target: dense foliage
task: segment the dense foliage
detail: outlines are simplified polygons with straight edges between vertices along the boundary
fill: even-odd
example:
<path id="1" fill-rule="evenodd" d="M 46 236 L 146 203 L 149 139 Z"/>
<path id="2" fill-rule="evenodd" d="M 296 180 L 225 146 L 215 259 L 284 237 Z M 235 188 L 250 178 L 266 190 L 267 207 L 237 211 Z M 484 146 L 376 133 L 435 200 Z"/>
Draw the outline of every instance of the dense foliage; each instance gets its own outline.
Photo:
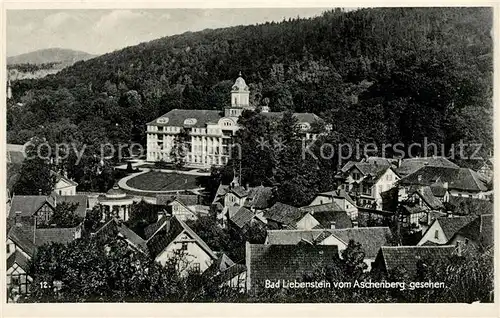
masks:
<path id="1" fill-rule="evenodd" d="M 425 136 L 429 142 L 444 144 L 446 151 L 461 140 L 482 144 L 481 155 L 488 155 L 492 147 L 492 10 L 487 8 L 379 8 L 350 11 L 335 10 L 326 12 L 320 17 L 249 26 L 241 26 L 172 36 L 130 47 L 83 62 L 79 62 L 55 75 L 37 80 L 23 80 L 13 82 L 14 98 L 9 102 L 7 114 L 8 142 L 23 143 L 33 135 L 45 136 L 49 142 L 75 142 L 80 150 L 86 145 L 87 160 L 93 160 L 92 155 L 99 154 L 99 145 L 138 142 L 145 146 L 145 123 L 174 108 L 197 109 L 221 109 L 228 104 L 230 86 L 240 70 L 251 88 L 251 102 L 256 105 L 268 104 L 275 111 L 315 112 L 333 126 L 330 140 L 336 143 L 403 143 L 407 146 L 414 142 L 422 143 Z M 82 167 L 68 174 L 83 186 L 93 172 Z M 422 154 L 423 149 L 414 149 L 413 155 Z M 284 182 L 289 189 L 297 185 Z"/>

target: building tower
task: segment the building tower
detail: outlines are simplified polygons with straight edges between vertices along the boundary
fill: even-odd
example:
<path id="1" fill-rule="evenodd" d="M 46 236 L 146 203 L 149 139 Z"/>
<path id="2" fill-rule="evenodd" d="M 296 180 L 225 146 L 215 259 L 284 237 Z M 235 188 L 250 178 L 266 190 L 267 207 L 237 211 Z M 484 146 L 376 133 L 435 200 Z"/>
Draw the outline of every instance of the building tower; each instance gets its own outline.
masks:
<path id="1" fill-rule="evenodd" d="M 249 109 L 254 110 L 254 107 L 251 106 L 249 102 L 249 95 L 250 91 L 245 81 L 242 77 L 241 71 L 232 88 L 231 93 L 231 106 L 225 108 L 225 117 L 239 117 L 244 109 Z"/>

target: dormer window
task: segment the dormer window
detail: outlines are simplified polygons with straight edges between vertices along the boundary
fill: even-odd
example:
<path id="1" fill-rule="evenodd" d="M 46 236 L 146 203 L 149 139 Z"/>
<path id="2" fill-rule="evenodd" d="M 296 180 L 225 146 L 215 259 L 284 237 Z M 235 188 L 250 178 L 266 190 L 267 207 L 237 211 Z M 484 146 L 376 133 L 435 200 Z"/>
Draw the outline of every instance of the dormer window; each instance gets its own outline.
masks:
<path id="1" fill-rule="evenodd" d="M 197 119 L 193 118 L 189 118 L 184 120 L 184 125 L 195 125 L 197 123 Z"/>
<path id="2" fill-rule="evenodd" d="M 165 124 L 168 123 L 169 119 L 168 117 L 162 117 L 157 119 L 157 123 L 161 124 Z"/>
<path id="3" fill-rule="evenodd" d="M 311 128 L 309 127 L 311 127 L 309 123 L 300 123 L 299 126 L 301 130 L 307 130 Z"/>

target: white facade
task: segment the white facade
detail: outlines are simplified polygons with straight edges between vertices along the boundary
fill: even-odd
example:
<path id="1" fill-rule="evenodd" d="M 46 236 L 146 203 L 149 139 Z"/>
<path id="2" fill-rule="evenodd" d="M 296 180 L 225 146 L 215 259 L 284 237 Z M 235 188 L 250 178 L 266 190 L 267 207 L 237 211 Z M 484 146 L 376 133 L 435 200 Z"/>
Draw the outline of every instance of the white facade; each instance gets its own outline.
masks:
<path id="1" fill-rule="evenodd" d="M 241 76 L 236 79 L 231 91 L 231 106 L 225 107 L 223 116 L 218 110 L 183 110 L 175 109 L 147 124 L 147 161 L 153 162 L 162 161 L 173 162 L 172 149 L 174 149 L 176 136 L 183 131 L 187 133 L 187 140 L 185 144 L 184 159 L 186 165 L 201 168 L 208 168 L 214 165 L 224 165 L 228 162 L 231 152 L 231 140 L 239 128 L 237 122 L 239 117 L 245 109 L 254 110 L 254 106 L 250 105 L 249 96 L 250 90 Z M 311 133 L 311 122 L 300 122 L 299 124 L 307 140 L 316 138 L 316 134 Z M 268 107 L 262 107 L 262 112 L 268 112 Z M 237 145 L 234 150 L 238 151 Z"/>
<path id="2" fill-rule="evenodd" d="M 431 242 L 442 245 L 447 244 L 450 238 L 447 238 L 438 221 L 434 221 L 427 231 L 426 231 L 421 239 L 418 243 L 417 245 L 422 245 L 427 242 Z"/>
<path id="3" fill-rule="evenodd" d="M 184 258 L 180 265 L 180 269 L 181 275 L 186 275 L 189 270 L 199 270 L 202 274 L 214 261 L 210 255 L 198 244 L 196 240 L 185 231 L 183 231 L 159 254 L 156 256 L 155 260 L 164 266 L 168 260 L 175 256 L 176 251 L 181 250 L 184 254 Z"/>

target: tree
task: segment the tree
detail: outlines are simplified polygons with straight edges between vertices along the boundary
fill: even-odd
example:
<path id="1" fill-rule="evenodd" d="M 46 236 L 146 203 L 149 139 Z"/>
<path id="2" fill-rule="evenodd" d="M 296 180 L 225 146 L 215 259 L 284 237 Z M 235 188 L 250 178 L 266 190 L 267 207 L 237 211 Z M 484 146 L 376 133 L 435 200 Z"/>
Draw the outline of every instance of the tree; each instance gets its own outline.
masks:
<path id="1" fill-rule="evenodd" d="M 76 215 L 75 212 L 78 206 L 78 203 L 59 202 L 61 203 L 57 203 L 56 207 L 47 225 L 50 226 L 54 225 L 60 228 L 69 228 L 74 227 L 78 225 L 83 221 L 82 218 Z"/>
<path id="2" fill-rule="evenodd" d="M 47 195 L 51 193 L 55 184 L 55 176 L 51 174 L 50 166 L 48 165 L 47 161 L 41 158 L 25 159 L 22 164 L 17 182 L 15 183 L 13 193 L 21 195 L 39 195 L 37 194 Z"/>
<path id="3" fill-rule="evenodd" d="M 101 225 L 101 221 L 103 220 L 102 209 L 100 205 L 95 205 L 93 209 L 87 212 L 84 221 L 84 228 L 86 233 L 94 233 Z"/>
<path id="4" fill-rule="evenodd" d="M 185 164 L 188 150 L 187 147 L 187 143 L 189 136 L 185 129 L 181 129 L 181 132 L 176 135 L 173 144 L 170 154 L 175 168 L 179 170 L 182 169 Z"/>

